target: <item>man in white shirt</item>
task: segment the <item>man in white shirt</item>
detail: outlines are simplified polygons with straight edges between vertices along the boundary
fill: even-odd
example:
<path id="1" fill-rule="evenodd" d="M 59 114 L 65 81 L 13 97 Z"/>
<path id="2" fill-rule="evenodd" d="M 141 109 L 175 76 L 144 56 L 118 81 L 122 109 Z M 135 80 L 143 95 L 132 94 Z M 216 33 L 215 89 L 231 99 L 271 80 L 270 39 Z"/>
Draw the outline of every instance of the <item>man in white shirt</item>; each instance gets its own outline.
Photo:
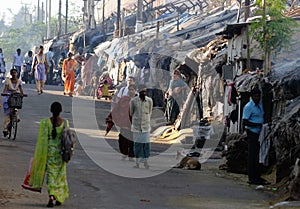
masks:
<path id="1" fill-rule="evenodd" d="M 13 59 L 13 66 L 16 70 L 17 69 L 18 74 L 17 77 L 18 78 L 20 77 L 21 67 L 22 66 L 24 62 L 24 58 L 22 54 L 21 53 L 21 49 L 19 48 L 18 47 L 17 52 L 14 56 Z"/>
<path id="2" fill-rule="evenodd" d="M 130 100 L 130 115 L 132 116 L 132 120 L 131 131 L 133 132 L 134 150 L 134 154 L 136 158 L 136 163 L 135 168 L 139 168 L 139 162 L 143 162 L 146 169 L 149 169 L 148 159 L 150 156 L 150 137 L 151 123 L 150 123 L 153 105 L 153 102 L 151 98 L 147 96 L 147 88 L 145 85 L 141 85 L 138 87 L 139 95 L 135 97 Z"/>
<path id="3" fill-rule="evenodd" d="M 137 68 L 134 62 L 131 57 L 129 57 L 127 63 L 126 61 L 127 69 L 127 76 L 126 78 L 130 76 L 135 77 L 137 76 Z"/>
<path id="4" fill-rule="evenodd" d="M 122 87 L 118 92 L 116 100 L 116 102 L 118 102 L 120 98 L 124 96 L 128 96 L 128 86 L 132 84 L 134 85 L 135 83 L 135 78 L 131 76 L 129 76 L 128 78 L 127 76 L 126 82 L 126 86 Z"/>

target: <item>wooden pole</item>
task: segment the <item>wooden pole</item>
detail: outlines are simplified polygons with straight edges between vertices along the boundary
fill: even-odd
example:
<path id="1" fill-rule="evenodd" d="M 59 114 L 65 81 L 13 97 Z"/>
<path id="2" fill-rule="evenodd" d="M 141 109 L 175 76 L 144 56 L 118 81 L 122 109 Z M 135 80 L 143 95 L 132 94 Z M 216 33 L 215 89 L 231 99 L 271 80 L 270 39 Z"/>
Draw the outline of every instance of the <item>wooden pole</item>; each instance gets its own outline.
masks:
<path id="1" fill-rule="evenodd" d="M 120 25 L 121 13 L 120 15 L 121 11 L 121 0 L 117 0 L 117 15 L 116 26 L 115 31 L 116 29 L 118 36 L 120 32 Z"/>
<path id="2" fill-rule="evenodd" d="M 102 11 L 102 29 L 104 36 L 106 34 L 105 27 L 105 0 L 103 0 Z"/>
<path id="3" fill-rule="evenodd" d="M 265 62 L 264 69 L 264 76 L 268 76 L 267 75 L 269 71 L 269 55 L 267 51 L 266 44 L 266 31 L 264 26 L 263 27 L 263 34 L 265 43 L 264 56 L 265 61 L 264 64 Z M 262 0 L 263 14 L 263 20 L 265 21 L 264 25 L 267 23 L 266 22 L 266 0 Z"/>
<path id="4" fill-rule="evenodd" d="M 246 27 L 247 43 L 247 63 L 246 65 L 248 70 L 250 70 L 251 66 L 251 61 L 250 58 L 251 60 L 250 52 L 251 54 L 250 49 L 250 38 L 248 34 L 249 34 L 249 27 L 248 23 Z M 250 11 L 250 7 L 249 9 L 250 4 L 250 0 L 245 0 L 245 16 L 244 21 L 246 22 L 249 17 Z"/>
<path id="5" fill-rule="evenodd" d="M 67 34 L 68 30 L 68 0 L 66 0 L 66 8 L 65 21 L 65 34 Z"/>
<path id="6" fill-rule="evenodd" d="M 37 21 L 40 21 L 40 0 L 38 0 L 37 13 Z"/>
<path id="7" fill-rule="evenodd" d="M 143 11 L 143 2 L 142 0 L 138 0 L 137 3 L 137 8 L 136 23 L 136 32 L 141 32 L 142 30 L 141 26 L 142 24 L 142 19 L 143 15 L 142 17 Z"/>
<path id="8" fill-rule="evenodd" d="M 41 16 L 40 19 L 41 17 L 41 22 L 44 22 L 44 2 L 42 2 L 41 11 Z"/>
<path id="9" fill-rule="evenodd" d="M 51 6 L 52 8 L 51 4 L 51 0 L 49 0 L 49 6 L 48 10 L 49 8 L 48 15 L 48 21 L 47 28 L 48 26 L 47 33 L 47 38 L 50 38 L 51 36 Z"/>
<path id="10" fill-rule="evenodd" d="M 58 19 L 58 36 L 60 36 L 62 32 L 62 28 L 61 15 L 61 4 L 62 4 L 61 0 L 59 0 L 59 4 Z"/>

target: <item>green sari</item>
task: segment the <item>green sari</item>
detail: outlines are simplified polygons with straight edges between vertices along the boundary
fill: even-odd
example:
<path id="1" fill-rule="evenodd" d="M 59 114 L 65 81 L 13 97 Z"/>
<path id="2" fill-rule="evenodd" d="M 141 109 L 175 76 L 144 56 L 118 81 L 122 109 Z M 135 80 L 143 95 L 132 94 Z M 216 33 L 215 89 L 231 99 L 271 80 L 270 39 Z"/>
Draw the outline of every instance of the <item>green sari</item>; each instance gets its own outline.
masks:
<path id="1" fill-rule="evenodd" d="M 62 203 L 69 197 L 68 189 L 68 185 L 66 177 L 66 162 L 62 161 L 61 150 L 61 134 L 63 130 L 64 123 L 57 127 L 56 128 L 57 134 L 56 138 L 52 139 L 52 124 L 50 118 L 45 118 L 40 121 L 40 127 L 38 136 L 38 140 L 36 146 L 30 177 L 29 183 L 32 187 L 37 188 L 42 188 L 45 173 L 47 173 L 46 178 L 46 185 L 48 190 L 48 194 L 54 196 L 56 200 Z M 68 120 L 67 125 L 68 127 Z"/>

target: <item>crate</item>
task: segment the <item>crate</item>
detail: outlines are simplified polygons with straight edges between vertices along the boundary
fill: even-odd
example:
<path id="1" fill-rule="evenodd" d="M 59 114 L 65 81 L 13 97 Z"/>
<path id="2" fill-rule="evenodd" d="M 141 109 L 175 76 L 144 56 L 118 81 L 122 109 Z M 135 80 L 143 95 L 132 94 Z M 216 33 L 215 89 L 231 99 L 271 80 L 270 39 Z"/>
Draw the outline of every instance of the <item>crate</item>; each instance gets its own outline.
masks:
<path id="1" fill-rule="evenodd" d="M 14 93 L 10 95 L 8 99 L 8 106 L 11 108 L 15 108 L 20 109 L 22 108 L 23 98 L 22 94 L 20 93 Z"/>

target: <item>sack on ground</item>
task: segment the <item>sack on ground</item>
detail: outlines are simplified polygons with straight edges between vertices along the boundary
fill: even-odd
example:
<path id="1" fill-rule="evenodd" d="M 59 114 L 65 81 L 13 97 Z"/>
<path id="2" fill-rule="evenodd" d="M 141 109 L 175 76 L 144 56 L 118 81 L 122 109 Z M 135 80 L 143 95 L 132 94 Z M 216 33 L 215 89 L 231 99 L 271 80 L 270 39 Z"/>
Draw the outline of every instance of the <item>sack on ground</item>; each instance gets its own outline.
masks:
<path id="1" fill-rule="evenodd" d="M 35 188 L 30 185 L 29 184 L 31 169 L 33 161 L 33 159 L 32 157 L 29 164 L 29 168 L 24 179 L 22 186 L 24 189 L 29 190 L 35 192 L 41 192 L 41 189 L 43 188 Z"/>
<path id="2" fill-rule="evenodd" d="M 62 132 L 61 146 L 62 152 L 61 151 L 63 161 L 68 162 L 70 161 L 73 154 L 74 150 L 77 140 L 77 136 L 75 131 L 71 129 L 67 126 L 66 120 L 64 120 L 64 128 Z"/>

